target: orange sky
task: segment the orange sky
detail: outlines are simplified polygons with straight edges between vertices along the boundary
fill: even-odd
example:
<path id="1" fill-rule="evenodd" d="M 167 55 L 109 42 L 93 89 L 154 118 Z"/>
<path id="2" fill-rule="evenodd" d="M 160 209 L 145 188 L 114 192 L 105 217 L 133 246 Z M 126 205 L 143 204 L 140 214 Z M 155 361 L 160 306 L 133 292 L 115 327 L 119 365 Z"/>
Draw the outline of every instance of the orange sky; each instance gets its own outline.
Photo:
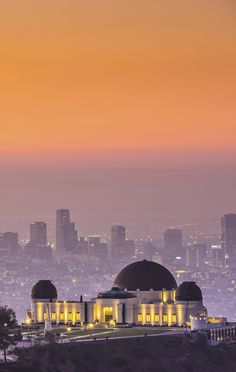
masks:
<path id="1" fill-rule="evenodd" d="M 61 151 L 65 153 L 87 149 L 140 149 L 167 150 L 202 149 L 217 150 L 234 149 L 236 142 L 236 9 L 232 1 L 208 0 L 169 1 L 165 0 L 98 0 L 44 0 L 36 1 L 2 0 L 0 4 L 0 98 L 0 153 L 2 157 L 23 159 L 24 153 Z"/>

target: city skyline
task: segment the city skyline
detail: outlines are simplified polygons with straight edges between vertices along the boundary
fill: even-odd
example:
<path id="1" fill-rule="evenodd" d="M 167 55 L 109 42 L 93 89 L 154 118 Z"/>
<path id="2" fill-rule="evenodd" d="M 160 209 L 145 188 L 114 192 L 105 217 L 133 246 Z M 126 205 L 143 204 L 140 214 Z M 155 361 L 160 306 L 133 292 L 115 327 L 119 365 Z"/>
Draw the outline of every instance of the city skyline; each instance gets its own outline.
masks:
<path id="1" fill-rule="evenodd" d="M 235 371 L 236 327 L 236 117 L 236 4 L 231 0 L 129 0 L 123 1 L 99 0 L 1 0 L 0 5 L 0 126 L 0 364 L 6 371 L 56 371 L 144 371 L 161 369 L 167 371 Z"/>
<path id="2" fill-rule="evenodd" d="M 123 266 L 141 259 L 148 260 L 162 264 L 174 274 L 179 284 L 183 279 L 197 281 L 202 286 L 208 306 L 214 312 L 217 307 L 210 287 L 219 285 L 221 289 L 228 283 L 225 294 L 226 298 L 234 289 L 234 276 L 236 237 L 236 214 L 226 214 L 214 225 L 208 221 L 207 225 L 192 224 L 175 227 L 161 228 L 149 231 L 147 236 L 144 227 L 140 231 L 137 227 L 127 231 L 126 226 L 116 225 L 110 225 L 109 232 L 95 235 L 91 232 L 87 234 L 77 233 L 78 225 L 73 223 L 73 212 L 70 218 L 70 209 L 60 209 L 54 212 L 54 226 L 58 226 L 53 233 L 44 220 L 28 223 L 28 239 L 23 240 L 21 235 L 17 232 L 3 231 L 0 235 L 0 245 L 3 281 L 5 285 L 0 288 L 0 293 L 11 284 L 11 276 L 4 275 L 14 269 L 13 263 L 18 263 L 19 277 L 16 281 L 12 295 L 8 298 L 7 303 L 15 303 L 15 290 L 22 294 L 32 281 L 40 280 L 43 271 L 45 276 L 56 283 L 62 283 L 60 293 L 66 293 L 70 289 L 75 299 L 79 296 L 78 291 L 82 292 L 87 299 L 88 293 L 92 296 L 100 288 L 105 291 L 108 285 L 103 282 L 103 277 L 109 278 L 109 284 L 113 277 L 115 270 L 120 270 Z M 228 314 L 233 320 L 236 316 L 232 307 L 233 297 L 225 309 L 221 309 L 219 314 Z M 22 317 L 22 308 L 21 301 L 18 297 L 16 308 L 18 316 Z M 93 273 L 89 278 L 87 274 L 91 271 L 97 270 L 97 281 L 93 281 Z M 61 272 L 67 277 L 66 281 L 62 282 Z M 75 286 L 78 280 L 80 283 L 79 287 Z M 73 282 L 73 288 L 69 285 Z M 49 235 L 47 240 L 47 230 Z"/>

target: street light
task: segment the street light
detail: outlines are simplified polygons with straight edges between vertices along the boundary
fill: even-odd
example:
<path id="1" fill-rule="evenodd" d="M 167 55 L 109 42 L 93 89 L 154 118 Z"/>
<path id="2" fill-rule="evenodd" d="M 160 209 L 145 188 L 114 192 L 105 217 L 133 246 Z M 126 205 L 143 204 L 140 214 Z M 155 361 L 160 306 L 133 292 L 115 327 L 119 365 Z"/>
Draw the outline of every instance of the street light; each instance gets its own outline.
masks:
<path id="1" fill-rule="evenodd" d="M 92 330 L 94 327 L 93 323 L 89 323 L 88 326 L 88 328 L 90 329 L 90 333 L 92 337 Z"/>

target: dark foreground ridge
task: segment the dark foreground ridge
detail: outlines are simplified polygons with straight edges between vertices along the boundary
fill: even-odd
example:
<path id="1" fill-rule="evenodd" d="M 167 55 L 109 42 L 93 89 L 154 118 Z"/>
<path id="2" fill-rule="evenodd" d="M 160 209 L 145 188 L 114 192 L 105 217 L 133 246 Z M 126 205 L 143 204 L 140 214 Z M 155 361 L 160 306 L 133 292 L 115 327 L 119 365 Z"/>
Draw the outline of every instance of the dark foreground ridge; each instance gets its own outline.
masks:
<path id="1" fill-rule="evenodd" d="M 1 367 L 0 371 L 35 372 L 114 372 L 118 371 L 127 372 L 187 372 L 219 372 L 223 371 L 232 372 L 236 372 L 236 344 L 227 345 L 223 344 L 215 346 L 208 346 L 206 340 L 202 335 L 191 341 L 187 336 L 164 336 L 162 337 L 145 337 L 137 339 L 122 340 L 98 341 L 87 343 L 55 344 L 50 344 L 43 346 L 36 346 L 30 349 L 22 349 L 18 351 L 19 358 L 17 363 L 13 364 L 9 364 L 5 367 Z"/>

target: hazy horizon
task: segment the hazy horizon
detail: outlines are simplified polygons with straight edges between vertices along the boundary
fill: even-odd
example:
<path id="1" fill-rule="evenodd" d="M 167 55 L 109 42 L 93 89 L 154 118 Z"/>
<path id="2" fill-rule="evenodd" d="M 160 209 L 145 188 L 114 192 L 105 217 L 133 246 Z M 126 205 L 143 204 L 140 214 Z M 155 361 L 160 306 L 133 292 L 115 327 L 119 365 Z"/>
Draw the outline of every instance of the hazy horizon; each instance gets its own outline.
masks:
<path id="1" fill-rule="evenodd" d="M 130 226 L 137 225 L 137 229 L 142 226 L 146 229 L 156 226 L 176 225 L 189 222 L 196 222 L 209 219 L 216 219 L 225 213 L 236 212 L 236 206 L 235 190 L 236 186 L 236 167 L 233 163 L 228 165 L 220 164 L 191 164 L 174 165 L 170 163 L 153 165 L 140 163 L 140 167 L 131 163 L 122 167 L 118 164 L 113 167 L 100 165 L 84 167 L 74 164 L 53 167 L 52 165 L 44 166 L 38 164 L 19 166 L 14 165 L 1 167 L 0 173 L 1 181 L 1 188 L 0 201 L 1 205 L 0 220 L 1 231 L 12 230 L 28 231 L 28 223 L 37 220 L 44 220 L 50 224 L 49 229 L 54 232 L 55 216 L 55 209 L 60 208 L 70 208 L 72 220 L 76 222 L 78 230 L 100 233 L 114 223 L 121 223 Z"/>
<path id="2" fill-rule="evenodd" d="M 177 222 L 211 216 L 215 218 L 226 212 L 236 211 L 235 191 L 236 181 L 236 121 L 235 91 L 236 83 L 236 36 L 235 7 L 232 1 L 153 1 L 131 0 L 127 2 L 58 0 L 35 2 L 14 0 L 0 3 L 1 65 L 0 117 L 1 125 L 0 148 L 0 210 L 1 229 L 15 229 L 20 216 L 29 221 L 54 215 L 55 208 L 69 207 L 79 223 L 80 218 L 87 221 L 92 230 L 102 229 L 108 221 L 113 222 L 160 220 L 175 216 Z"/>

